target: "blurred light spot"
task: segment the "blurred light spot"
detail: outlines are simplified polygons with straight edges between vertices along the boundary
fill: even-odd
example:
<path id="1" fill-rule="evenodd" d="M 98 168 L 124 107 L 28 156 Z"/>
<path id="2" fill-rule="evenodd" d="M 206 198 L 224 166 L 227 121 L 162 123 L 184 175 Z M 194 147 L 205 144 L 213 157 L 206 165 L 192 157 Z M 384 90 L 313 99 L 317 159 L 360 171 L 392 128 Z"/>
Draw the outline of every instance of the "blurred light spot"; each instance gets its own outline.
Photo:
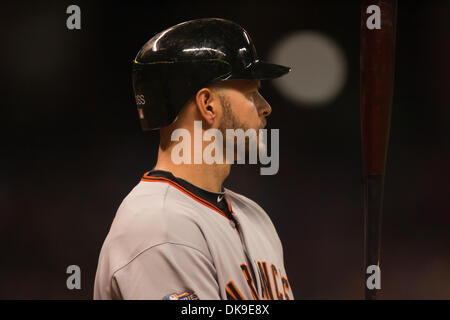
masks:
<path id="1" fill-rule="evenodd" d="M 347 72 L 347 63 L 342 49 L 331 39 L 325 35 L 318 32 L 310 31 L 300 31 L 291 34 L 284 38 L 275 46 L 270 56 L 271 61 L 293 68 L 289 74 L 272 82 L 280 92 L 290 99 L 304 106 L 315 107 L 324 105 L 336 97 L 343 87 L 345 83 Z"/>

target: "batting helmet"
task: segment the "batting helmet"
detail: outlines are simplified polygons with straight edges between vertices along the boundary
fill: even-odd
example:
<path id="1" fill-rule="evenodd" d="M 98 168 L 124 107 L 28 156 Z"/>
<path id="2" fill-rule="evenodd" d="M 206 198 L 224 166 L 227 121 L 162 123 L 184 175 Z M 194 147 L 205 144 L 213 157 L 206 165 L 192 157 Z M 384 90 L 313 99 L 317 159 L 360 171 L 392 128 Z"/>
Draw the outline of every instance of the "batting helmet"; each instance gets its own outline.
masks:
<path id="1" fill-rule="evenodd" d="M 185 103 L 200 89 L 212 83 L 225 80 L 237 79 L 246 80 L 260 80 L 277 78 L 289 72 L 289 67 L 264 62 L 259 60 L 255 48 L 249 35 L 242 27 L 235 23 L 227 20 L 215 18 L 208 18 L 184 22 L 164 30 L 153 37 L 141 48 L 133 62 L 132 73 L 133 87 L 141 125 L 143 130 L 152 130 L 171 124 Z"/>

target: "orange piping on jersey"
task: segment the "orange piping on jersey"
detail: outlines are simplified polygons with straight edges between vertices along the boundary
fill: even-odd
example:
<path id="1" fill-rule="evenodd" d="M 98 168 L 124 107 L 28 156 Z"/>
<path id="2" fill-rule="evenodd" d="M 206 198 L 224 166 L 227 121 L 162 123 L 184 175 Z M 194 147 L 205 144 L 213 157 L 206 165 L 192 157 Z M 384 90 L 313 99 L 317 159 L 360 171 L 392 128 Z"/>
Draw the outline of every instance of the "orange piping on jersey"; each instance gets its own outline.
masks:
<path id="1" fill-rule="evenodd" d="M 227 200 L 229 210 L 233 215 L 234 213 L 232 210 L 231 206 L 231 202 L 226 194 L 225 193 L 225 197 Z"/>
<path id="2" fill-rule="evenodd" d="M 204 205 L 217 212 L 227 219 L 229 219 L 222 211 L 209 202 L 197 196 L 184 188 L 175 182 L 169 179 L 162 177 L 149 177 L 144 175 L 144 176 L 141 180 L 141 181 L 152 182 L 160 182 L 167 183 L 171 185 L 187 195 L 198 202 Z"/>

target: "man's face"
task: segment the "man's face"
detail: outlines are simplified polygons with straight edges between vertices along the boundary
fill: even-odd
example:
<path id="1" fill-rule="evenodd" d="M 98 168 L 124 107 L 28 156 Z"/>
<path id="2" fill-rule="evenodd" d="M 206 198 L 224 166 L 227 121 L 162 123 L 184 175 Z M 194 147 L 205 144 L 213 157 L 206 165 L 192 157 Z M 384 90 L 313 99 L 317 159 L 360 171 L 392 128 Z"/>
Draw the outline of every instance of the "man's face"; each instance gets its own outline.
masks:
<path id="1" fill-rule="evenodd" d="M 266 118 L 271 112 L 271 107 L 258 91 L 260 87 L 260 81 L 238 80 L 230 80 L 221 84 L 221 89 L 218 93 L 222 106 L 222 115 L 219 126 L 219 129 L 225 137 L 227 129 L 241 129 L 245 131 L 249 129 L 254 130 L 257 138 L 260 129 L 266 127 Z M 245 156 L 248 156 L 250 140 L 245 137 Z M 238 141 L 235 137 L 234 142 L 236 159 L 238 152 Z M 259 144 L 257 139 L 255 142 L 257 149 L 266 147 Z M 239 156 L 244 158 L 244 155 Z"/>
<path id="2" fill-rule="evenodd" d="M 254 80 L 230 80 L 222 83 L 220 87 L 221 89 L 219 95 L 221 99 L 223 113 L 219 129 L 241 129 L 245 130 L 250 129 L 258 130 L 264 128 L 266 124 L 266 118 L 271 112 L 271 107 L 259 92 L 260 85 L 260 81 Z"/>

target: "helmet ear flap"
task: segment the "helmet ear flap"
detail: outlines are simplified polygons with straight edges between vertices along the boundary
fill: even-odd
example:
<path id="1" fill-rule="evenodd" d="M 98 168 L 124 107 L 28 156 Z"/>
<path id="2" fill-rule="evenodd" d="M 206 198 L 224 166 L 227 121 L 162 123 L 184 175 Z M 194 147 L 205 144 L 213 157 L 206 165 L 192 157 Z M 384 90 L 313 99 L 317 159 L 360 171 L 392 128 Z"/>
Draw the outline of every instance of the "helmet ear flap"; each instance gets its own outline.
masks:
<path id="1" fill-rule="evenodd" d="M 165 91 L 167 88 L 165 76 L 164 66 L 156 64 L 150 67 L 133 65 L 132 79 L 133 87 L 140 122 L 142 129 L 145 131 L 158 129 L 163 126 L 168 124 L 170 120 L 170 116 L 175 112 L 170 108 Z"/>
<path id="2" fill-rule="evenodd" d="M 133 67 L 132 76 L 133 88 L 141 126 L 144 131 L 155 130 L 172 123 L 175 119 L 181 109 L 196 92 L 211 83 L 226 79 L 231 72 L 231 66 L 225 61 L 214 59 L 207 60 L 176 62 L 169 63 L 165 62 L 154 62 L 146 64 L 142 63 L 134 62 Z"/>

